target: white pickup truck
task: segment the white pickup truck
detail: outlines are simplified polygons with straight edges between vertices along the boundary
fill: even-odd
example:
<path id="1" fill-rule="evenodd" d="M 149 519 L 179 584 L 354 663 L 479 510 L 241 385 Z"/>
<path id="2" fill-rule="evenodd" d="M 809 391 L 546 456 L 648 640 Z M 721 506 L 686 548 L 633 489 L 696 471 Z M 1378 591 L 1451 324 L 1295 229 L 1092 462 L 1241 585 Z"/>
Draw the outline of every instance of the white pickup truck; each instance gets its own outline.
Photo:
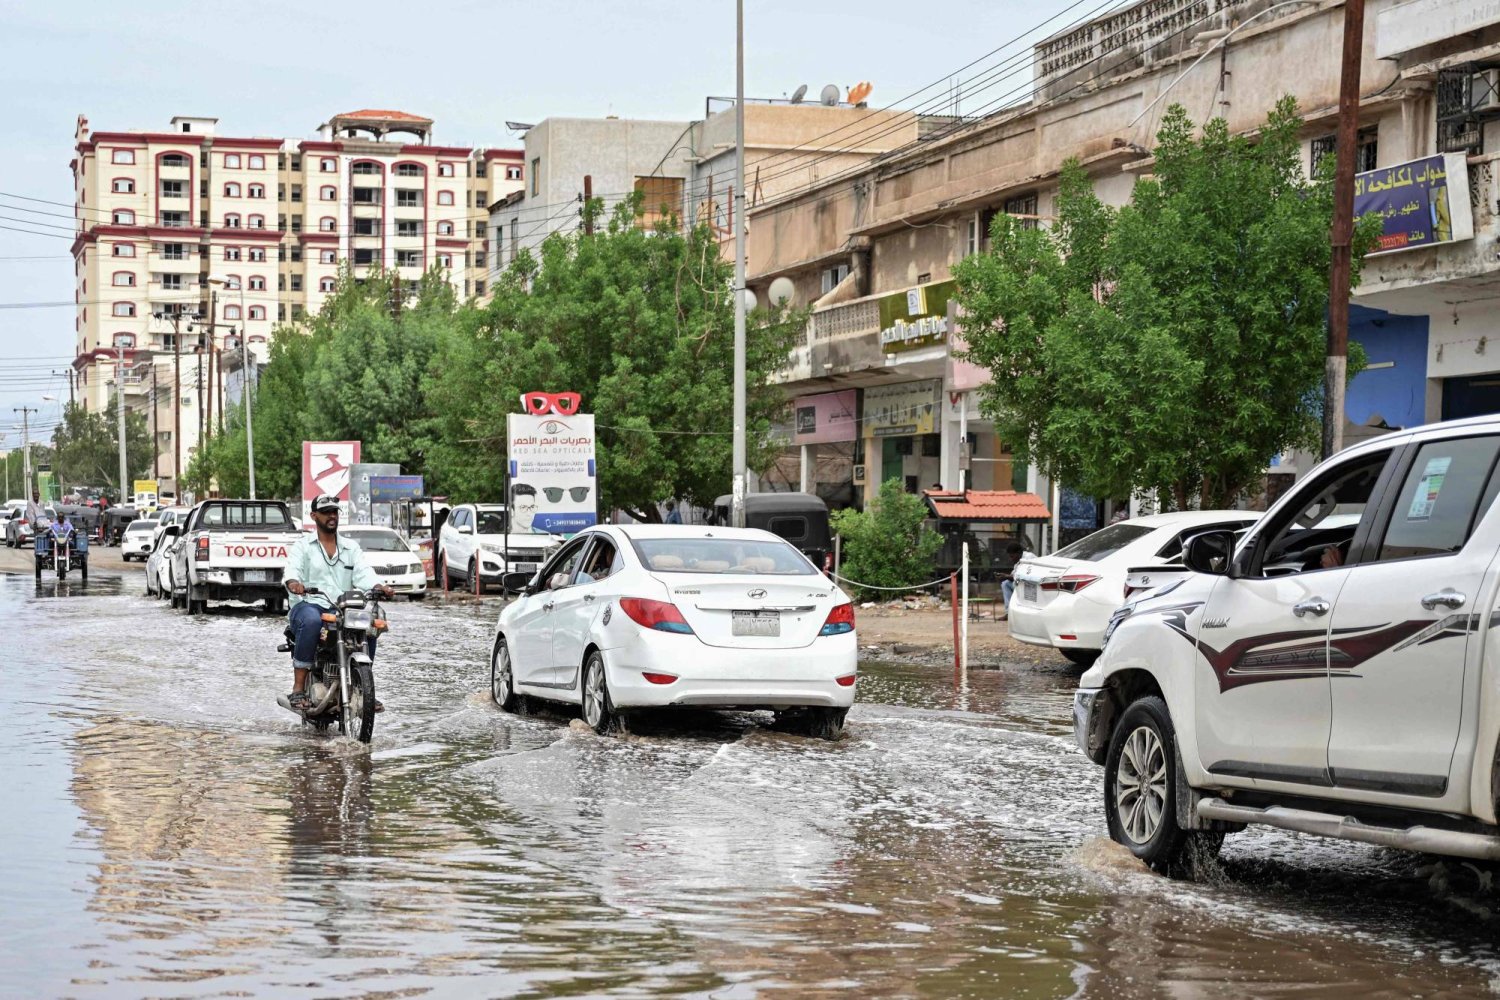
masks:
<path id="1" fill-rule="evenodd" d="M 1500 417 L 1482 417 L 1399 432 L 1360 444 L 1319 465 L 1241 536 L 1220 530 L 1190 538 L 1183 556 L 1189 573 L 1146 591 L 1114 613 L 1100 659 L 1082 677 L 1073 708 L 1077 741 L 1086 754 L 1104 767 L 1104 809 L 1111 836 L 1159 871 L 1177 871 L 1218 848 L 1224 835 L 1251 823 L 1430 853 L 1500 861 L 1500 630 L 1500 467 Z"/>
<path id="2" fill-rule="evenodd" d="M 301 537 L 285 503 L 274 501 L 214 499 L 200 503 L 188 514 L 171 555 L 171 594 L 173 605 L 183 607 L 191 616 L 204 612 L 210 600 L 252 602 L 265 599 L 267 611 L 284 611 L 286 596 L 281 577 L 291 549 Z"/>

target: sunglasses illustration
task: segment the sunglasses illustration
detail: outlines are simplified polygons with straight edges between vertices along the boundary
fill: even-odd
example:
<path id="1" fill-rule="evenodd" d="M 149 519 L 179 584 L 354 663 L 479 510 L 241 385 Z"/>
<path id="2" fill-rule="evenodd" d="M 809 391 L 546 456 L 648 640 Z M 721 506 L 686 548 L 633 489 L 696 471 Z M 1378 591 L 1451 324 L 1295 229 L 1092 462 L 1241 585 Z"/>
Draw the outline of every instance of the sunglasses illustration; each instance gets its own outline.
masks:
<path id="1" fill-rule="evenodd" d="M 559 487 L 543 487 L 543 492 L 549 502 L 554 503 L 560 502 L 566 491 L 574 502 L 582 502 L 588 495 L 591 487 L 585 486 L 576 486 L 566 489 Z"/>

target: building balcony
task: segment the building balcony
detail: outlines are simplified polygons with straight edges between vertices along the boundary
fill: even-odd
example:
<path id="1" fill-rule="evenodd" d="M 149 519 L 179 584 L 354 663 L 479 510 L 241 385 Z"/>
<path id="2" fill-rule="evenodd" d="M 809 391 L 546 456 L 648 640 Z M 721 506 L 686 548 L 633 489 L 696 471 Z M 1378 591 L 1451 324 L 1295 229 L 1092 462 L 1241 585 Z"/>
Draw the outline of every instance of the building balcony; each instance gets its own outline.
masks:
<path id="1" fill-rule="evenodd" d="M 155 254 L 151 259 L 151 268 L 160 273 L 168 274 L 197 275 L 200 270 L 200 261 L 197 253 L 185 253 L 180 256 L 169 257 L 161 253 Z"/>
<path id="2" fill-rule="evenodd" d="M 897 289 L 817 309 L 809 317 L 803 340 L 793 348 L 787 366 L 771 374 L 770 381 L 782 384 L 840 376 L 846 384 L 876 383 L 900 376 L 928 378 L 943 374 L 933 368 L 945 366 L 949 340 L 946 320 L 947 282 L 914 287 L 930 290 L 922 296 L 923 311 L 910 315 L 905 297 L 913 289 Z M 882 304 L 891 324 L 889 329 L 882 326 Z"/>
<path id="3" fill-rule="evenodd" d="M 383 215 L 383 206 L 379 204 L 356 204 L 352 206 L 352 214 L 354 218 L 375 219 L 380 219 Z"/>

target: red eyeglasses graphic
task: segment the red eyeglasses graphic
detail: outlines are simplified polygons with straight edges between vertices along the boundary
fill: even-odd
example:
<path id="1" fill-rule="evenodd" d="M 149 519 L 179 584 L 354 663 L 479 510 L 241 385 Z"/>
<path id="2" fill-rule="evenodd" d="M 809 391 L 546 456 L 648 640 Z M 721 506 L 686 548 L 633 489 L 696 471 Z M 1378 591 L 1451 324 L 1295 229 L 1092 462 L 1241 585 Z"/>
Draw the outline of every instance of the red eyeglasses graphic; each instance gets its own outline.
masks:
<path id="1" fill-rule="evenodd" d="M 522 395 L 522 402 L 529 414 L 538 416 L 553 413 L 570 416 L 577 412 L 581 400 L 580 393 L 568 392 L 555 394 L 539 392 L 527 392 Z"/>

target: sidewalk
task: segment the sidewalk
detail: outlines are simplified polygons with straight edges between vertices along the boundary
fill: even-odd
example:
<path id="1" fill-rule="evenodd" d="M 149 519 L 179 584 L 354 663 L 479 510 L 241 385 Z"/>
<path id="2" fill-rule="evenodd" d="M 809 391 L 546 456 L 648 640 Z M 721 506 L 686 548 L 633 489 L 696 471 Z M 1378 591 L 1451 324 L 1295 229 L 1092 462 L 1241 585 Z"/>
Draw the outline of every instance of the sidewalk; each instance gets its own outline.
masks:
<path id="1" fill-rule="evenodd" d="M 881 604 L 871 608 L 856 606 L 856 629 L 862 654 L 883 658 L 894 657 L 951 663 L 953 655 L 953 618 L 950 606 L 933 607 L 928 598 L 923 597 L 918 606 Z M 1039 663 L 1055 665 L 1068 663 L 1052 649 L 1024 644 L 1010 637 L 1007 622 L 990 620 L 986 607 L 986 617 L 968 621 L 969 665 L 983 667 L 997 661 Z"/>

